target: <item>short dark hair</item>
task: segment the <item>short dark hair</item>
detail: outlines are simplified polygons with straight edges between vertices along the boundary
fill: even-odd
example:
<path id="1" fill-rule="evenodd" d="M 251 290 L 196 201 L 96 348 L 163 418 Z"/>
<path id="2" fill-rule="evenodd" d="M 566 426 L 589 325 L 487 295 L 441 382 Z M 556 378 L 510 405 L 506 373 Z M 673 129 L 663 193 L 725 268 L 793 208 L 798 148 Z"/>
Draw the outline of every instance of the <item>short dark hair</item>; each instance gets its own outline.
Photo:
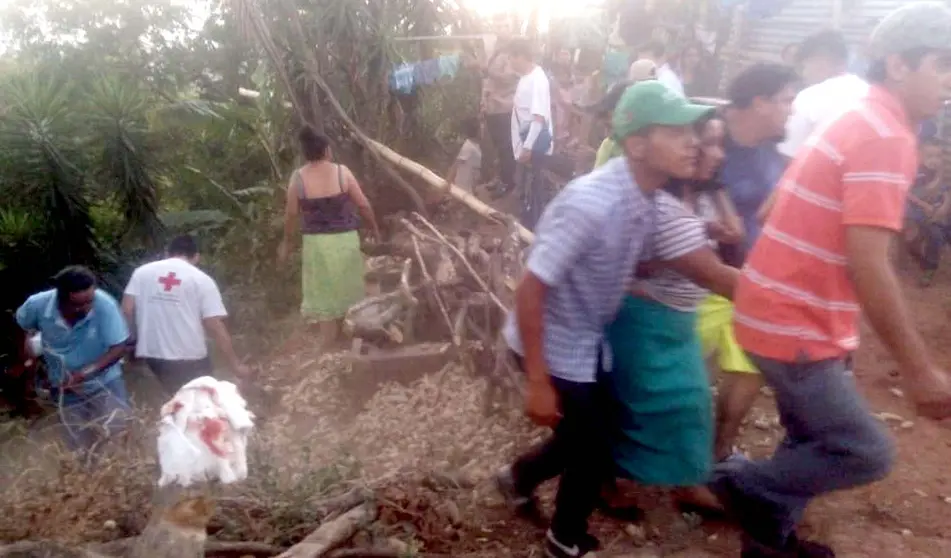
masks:
<path id="1" fill-rule="evenodd" d="M 198 244 L 196 240 L 192 235 L 185 234 L 177 236 L 168 244 L 167 251 L 170 256 L 183 256 L 189 258 L 196 256 L 199 252 Z"/>
<path id="2" fill-rule="evenodd" d="M 887 78 L 887 71 L 886 64 L 884 59 L 878 59 L 870 62 L 866 74 L 867 81 L 873 84 L 883 84 Z M 934 50 L 927 47 L 920 47 L 901 53 L 899 56 L 913 69 L 918 69 L 924 57 Z"/>
<path id="3" fill-rule="evenodd" d="M 461 134 L 467 138 L 476 138 L 480 136 L 481 127 L 480 120 L 475 117 L 467 117 L 460 121 L 458 125 L 458 129 Z"/>
<path id="4" fill-rule="evenodd" d="M 741 109 L 749 108 L 756 98 L 772 98 L 788 86 L 796 82 L 798 77 L 793 69 L 787 65 L 774 63 L 757 63 L 747 68 L 741 72 L 733 79 L 728 88 L 727 95 L 731 107 Z"/>
<path id="5" fill-rule="evenodd" d="M 637 49 L 637 53 L 647 52 L 656 57 L 663 57 L 666 53 L 666 47 L 664 43 L 657 40 L 653 40 L 643 44 Z"/>
<path id="6" fill-rule="evenodd" d="M 838 62 L 846 63 L 849 58 L 849 48 L 845 37 L 841 32 L 831 29 L 827 29 L 813 34 L 806 38 L 799 47 L 796 53 L 795 59 L 797 63 L 801 63 L 805 60 L 819 56 L 827 57 Z"/>
<path id="7" fill-rule="evenodd" d="M 57 300 L 61 303 L 68 301 L 70 295 L 87 290 L 96 286 L 97 282 L 95 275 L 87 267 L 76 265 L 65 267 L 52 277 L 52 284 L 56 292 Z"/>
<path id="8" fill-rule="evenodd" d="M 534 59 L 534 45 L 529 39 L 522 37 L 517 37 L 510 40 L 506 46 L 506 51 L 509 56 L 514 57 L 525 58 L 530 60 Z"/>
<path id="9" fill-rule="evenodd" d="M 942 141 L 940 137 L 936 135 L 931 134 L 927 135 L 920 135 L 918 139 L 919 146 L 929 145 L 934 146 L 942 146 Z"/>
<path id="10" fill-rule="evenodd" d="M 298 132 L 298 139 L 301 151 L 305 159 L 310 162 L 322 160 L 326 157 L 329 146 L 329 139 L 310 126 L 306 125 Z"/>

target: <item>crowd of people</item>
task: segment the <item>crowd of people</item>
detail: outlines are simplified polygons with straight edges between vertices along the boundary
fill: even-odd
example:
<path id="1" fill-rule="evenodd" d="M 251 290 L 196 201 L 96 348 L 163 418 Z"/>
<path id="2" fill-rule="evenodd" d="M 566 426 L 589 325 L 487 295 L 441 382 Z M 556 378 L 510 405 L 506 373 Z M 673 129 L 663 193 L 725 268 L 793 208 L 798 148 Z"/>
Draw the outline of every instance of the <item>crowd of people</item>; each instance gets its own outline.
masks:
<path id="1" fill-rule="evenodd" d="M 868 41 L 869 71 L 865 79 L 848 72 L 849 48 L 840 33 L 822 30 L 789 53 L 795 65 L 759 62 L 731 79 L 723 108 L 691 103 L 686 94 L 698 78 L 696 68 L 678 73 L 666 60 L 664 44 L 647 44 L 629 69 L 627 78 L 588 110 L 609 128 L 592 170 L 574 180 L 549 201 L 543 191 L 544 167 L 573 112 L 556 93 L 570 68 L 570 57 L 556 56 L 556 78 L 536 63 L 531 42 L 513 38 L 486 61 L 482 117 L 501 164 L 496 193 L 518 192 L 524 223 L 536 232 L 503 332 L 513 366 L 525 373 L 527 413 L 537 424 L 553 428 L 551 437 L 498 472 L 494 480 L 507 501 L 519 514 L 540 518 L 534 490 L 547 479 L 561 478 L 545 544 L 548 557 L 579 558 L 600 544 L 587 530 L 593 510 L 629 520 L 641 512 L 616 499 L 616 478 L 674 489 L 683 508 L 733 518 L 743 530 L 743 558 L 803 558 L 835 556 L 830 547 L 797 538 L 795 527 L 811 498 L 872 482 L 889 474 L 894 458 L 892 443 L 859 394 L 851 371 L 861 313 L 896 359 L 920 415 L 935 419 L 951 418 L 951 381 L 929 356 L 903 301 L 889 251 L 894 238 L 905 240 L 930 281 L 942 246 L 951 236 L 938 139 L 917 137 L 919 124 L 938 115 L 951 88 L 951 10 L 937 2 L 915 2 L 895 11 L 879 24 Z M 48 366 L 45 387 L 60 404 L 64 439 L 74 450 L 90 452 L 104 435 L 122 430 L 129 405 L 120 367 L 130 350 L 149 365 L 169 393 L 212 371 L 205 339 L 209 333 L 240 383 L 249 373 L 235 353 L 223 319 L 227 315 L 216 282 L 198 268 L 197 242 L 187 235 L 172 240 L 165 258 L 135 270 L 120 304 L 98 287 L 91 271 L 69 266 L 54 278 L 53 288 L 30 297 L 15 314 L 25 337 L 40 332 L 29 360 L 43 356 Z M 344 312 L 365 295 L 358 230 L 362 222 L 380 236 L 372 208 L 350 169 L 333 162 L 328 139 L 305 126 L 298 138 L 305 163 L 289 179 L 279 260 L 286 261 L 301 236 L 302 315 L 317 322 L 324 342 L 335 340 Z M 764 384 L 772 388 L 786 436 L 770 459 L 752 461 L 734 448 L 740 427 Z M 481 166 L 480 123 L 470 119 L 462 126 L 466 138 L 448 178 L 464 188 L 475 188 Z M 705 360 L 713 355 L 724 380 L 714 400 Z"/>
<path id="2" fill-rule="evenodd" d="M 723 109 L 691 104 L 656 58 L 660 49 L 647 48 L 631 69 L 632 82 L 609 94 L 611 134 L 600 150 L 597 169 L 571 182 L 544 208 L 504 332 L 513 364 L 527 377 L 526 412 L 537 424 L 553 428 L 551 437 L 498 472 L 496 485 L 512 508 L 526 517 L 540 517 L 534 491 L 544 480 L 561 477 L 545 545 L 548 557 L 581 557 L 599 545 L 588 531 L 588 518 L 596 509 L 623 518 L 638 514 L 612 501 L 613 480 L 620 476 L 640 484 L 674 488 L 680 505 L 730 518 L 741 526 L 743 558 L 802 558 L 835 556 L 831 547 L 796 536 L 796 525 L 813 497 L 879 480 L 891 471 L 894 446 L 858 391 L 852 373 L 852 354 L 858 347 L 860 313 L 895 357 L 919 414 L 937 420 L 951 417 L 951 380 L 932 360 L 905 307 L 889 248 L 895 239 L 908 238 L 930 271 L 949 228 L 937 219 L 946 207 L 935 137 L 918 138 L 920 123 L 938 116 L 951 89 L 951 11 L 939 2 L 914 2 L 894 12 L 879 24 L 868 41 L 869 70 L 865 80 L 848 72 L 849 54 L 844 38 L 837 32 L 819 32 L 788 53 L 795 65 L 755 64 L 732 79 Z M 754 461 L 732 449 L 738 428 L 764 383 L 772 389 L 786 435 L 770 458 Z M 703 357 L 715 353 L 727 379 L 714 402 Z M 531 135 L 522 135 L 514 146 L 531 153 Z"/>

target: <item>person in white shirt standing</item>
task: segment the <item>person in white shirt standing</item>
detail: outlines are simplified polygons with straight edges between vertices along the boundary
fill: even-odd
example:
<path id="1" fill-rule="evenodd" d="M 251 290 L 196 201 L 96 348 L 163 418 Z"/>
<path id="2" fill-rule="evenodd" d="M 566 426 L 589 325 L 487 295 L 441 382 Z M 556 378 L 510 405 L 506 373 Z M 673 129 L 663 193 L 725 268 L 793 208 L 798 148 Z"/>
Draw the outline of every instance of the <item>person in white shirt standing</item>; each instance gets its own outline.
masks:
<path id="1" fill-rule="evenodd" d="M 548 158 L 553 152 L 555 135 L 552 120 L 551 85 L 545 72 L 534 60 L 532 43 L 528 39 L 519 38 L 511 41 L 507 48 L 511 67 L 521 76 L 515 92 L 511 122 L 511 131 L 513 150 L 518 164 L 516 176 L 517 189 L 522 199 L 522 225 L 529 229 L 533 228 L 547 202 L 545 177 L 542 171 Z"/>
<path id="2" fill-rule="evenodd" d="M 644 59 L 653 61 L 657 68 L 656 75 L 656 79 L 681 96 L 686 96 L 684 86 L 681 79 L 668 63 L 665 45 L 659 41 L 651 41 L 641 47 L 638 51 L 638 60 Z"/>
<path id="3" fill-rule="evenodd" d="M 778 147 L 779 151 L 788 158 L 792 159 L 807 140 L 822 126 L 832 121 L 867 95 L 870 87 L 865 80 L 848 72 L 849 58 L 849 49 L 844 36 L 836 30 L 825 30 L 811 35 L 796 50 L 796 63 L 807 87 L 798 93 L 794 101 L 791 115 L 787 122 L 785 139 Z"/>
<path id="4" fill-rule="evenodd" d="M 134 271 L 125 290 L 122 303 L 123 311 L 135 335 L 135 356 L 144 359 L 166 391 L 171 394 L 193 379 L 213 374 L 213 367 L 208 354 L 205 331 L 209 333 L 239 381 L 248 378 L 248 370 L 235 353 L 230 335 L 224 321 L 227 315 L 218 286 L 213 279 L 197 267 L 200 256 L 196 241 L 192 236 L 184 235 L 172 240 L 167 249 L 167 258 L 143 265 Z"/>

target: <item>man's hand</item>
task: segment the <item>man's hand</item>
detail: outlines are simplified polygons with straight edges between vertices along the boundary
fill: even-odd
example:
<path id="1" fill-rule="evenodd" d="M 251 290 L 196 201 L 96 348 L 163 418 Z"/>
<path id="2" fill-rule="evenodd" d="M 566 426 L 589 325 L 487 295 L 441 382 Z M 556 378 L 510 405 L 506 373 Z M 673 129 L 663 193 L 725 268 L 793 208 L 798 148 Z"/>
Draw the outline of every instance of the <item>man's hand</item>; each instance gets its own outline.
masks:
<path id="1" fill-rule="evenodd" d="M 734 244 L 738 243 L 743 239 L 743 235 L 742 231 L 736 230 L 719 221 L 712 221 L 707 223 L 707 229 L 708 235 L 712 240 L 728 244 Z"/>
<path id="2" fill-rule="evenodd" d="M 525 403 L 525 410 L 528 417 L 536 424 L 540 426 L 555 427 L 561 418 L 558 396 L 549 376 L 545 371 L 544 376 L 529 380 Z"/>
<path id="3" fill-rule="evenodd" d="M 60 385 L 61 389 L 70 391 L 74 391 L 86 381 L 87 377 L 87 372 L 83 371 L 78 371 L 74 372 L 67 372 Z"/>
<path id="4" fill-rule="evenodd" d="M 907 375 L 906 389 L 916 407 L 916 411 L 918 415 L 934 420 L 942 420 L 951 418 L 951 380 L 943 370 L 931 369 L 925 373 L 918 375 Z"/>
<path id="5" fill-rule="evenodd" d="M 518 161 L 522 163 L 527 164 L 531 162 L 532 154 L 531 150 L 522 148 L 518 156 Z"/>

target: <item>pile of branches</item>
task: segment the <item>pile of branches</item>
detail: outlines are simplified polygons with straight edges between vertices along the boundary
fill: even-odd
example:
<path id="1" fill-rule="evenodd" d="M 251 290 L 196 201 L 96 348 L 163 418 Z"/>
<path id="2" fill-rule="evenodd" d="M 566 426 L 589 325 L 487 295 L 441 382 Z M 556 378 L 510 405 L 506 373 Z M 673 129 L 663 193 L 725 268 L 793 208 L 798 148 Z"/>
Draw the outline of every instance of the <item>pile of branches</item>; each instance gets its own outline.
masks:
<path id="1" fill-rule="evenodd" d="M 367 250 L 374 255 L 368 259 L 368 283 L 380 285 L 382 293 L 370 297 L 353 306 L 345 317 L 345 326 L 353 341 L 353 353 L 381 351 L 422 341 L 439 341 L 448 344 L 455 355 L 474 371 L 487 376 L 491 390 L 507 391 L 518 385 L 507 363 L 505 347 L 498 332 L 512 303 L 513 292 L 522 267 L 523 231 L 513 217 L 502 215 L 502 234 L 481 234 L 475 231 L 445 232 L 418 213 L 394 219 L 401 230 L 390 243 Z"/>

